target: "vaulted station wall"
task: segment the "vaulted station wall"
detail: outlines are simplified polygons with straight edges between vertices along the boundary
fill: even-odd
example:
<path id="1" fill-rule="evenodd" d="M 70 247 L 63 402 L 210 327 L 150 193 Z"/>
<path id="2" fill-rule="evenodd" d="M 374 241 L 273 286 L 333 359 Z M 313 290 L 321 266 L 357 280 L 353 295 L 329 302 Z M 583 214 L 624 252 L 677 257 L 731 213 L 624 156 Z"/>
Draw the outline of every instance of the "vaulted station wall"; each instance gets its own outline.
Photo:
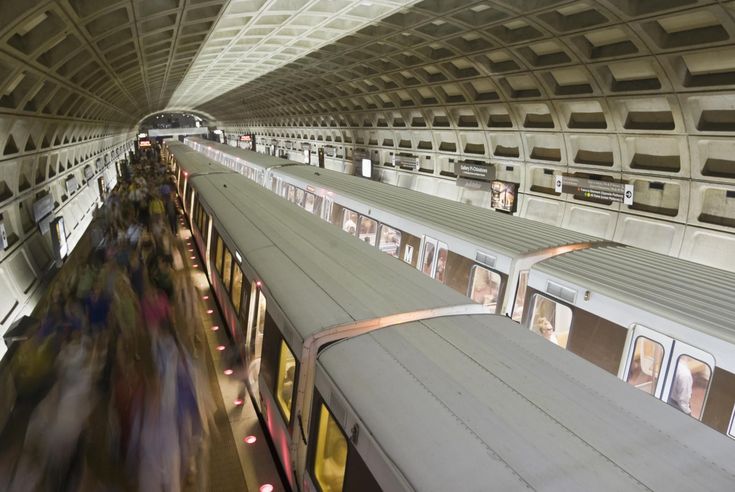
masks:
<path id="1" fill-rule="evenodd" d="M 383 178 L 404 186 L 488 206 L 487 194 L 454 187 L 453 161 L 472 160 L 497 163 L 499 178 L 521 183 L 520 215 L 541 221 L 724 268 L 735 269 L 735 96 L 734 2 L 686 0 L 637 1 L 627 0 L 573 1 L 512 0 L 488 2 L 428 0 L 387 18 L 200 106 L 220 119 L 233 137 L 252 130 L 266 143 L 304 142 L 335 147 L 334 167 L 351 166 L 353 148 L 366 149 L 383 165 Z M 563 173 L 627 180 L 636 185 L 634 205 L 594 203 L 554 192 L 553 175 Z M 420 157 L 420 170 L 393 170 L 389 162 L 395 153 Z"/>

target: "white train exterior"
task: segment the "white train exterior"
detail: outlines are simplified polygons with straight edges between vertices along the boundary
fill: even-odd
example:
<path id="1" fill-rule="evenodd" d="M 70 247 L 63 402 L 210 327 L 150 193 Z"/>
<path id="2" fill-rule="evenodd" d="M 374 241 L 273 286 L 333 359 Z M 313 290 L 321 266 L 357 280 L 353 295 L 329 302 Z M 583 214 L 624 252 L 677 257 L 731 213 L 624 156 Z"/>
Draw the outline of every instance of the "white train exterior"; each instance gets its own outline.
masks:
<path id="1" fill-rule="evenodd" d="M 735 483 L 734 442 L 623 383 L 585 361 L 516 326 L 508 317 L 484 313 L 487 309 L 403 263 L 346 234 L 239 175 L 194 160 L 175 143 L 168 143 L 166 152 L 192 188 L 188 218 L 209 265 L 208 274 L 234 340 L 243 349 L 249 368 L 249 388 L 293 489 L 308 491 L 370 490 L 513 490 L 523 488 L 542 490 L 723 490 Z"/>
<path id="2" fill-rule="evenodd" d="M 190 137 L 186 142 L 189 146 L 251 178 L 268 189 L 380 249 L 407 262 L 433 278 L 515 320 L 531 331 L 554 330 L 549 339 L 660 399 L 669 402 L 680 356 L 685 356 L 691 373 L 690 408 L 683 411 L 735 439 L 735 301 L 735 274 L 535 222 L 364 179 Z M 646 295 L 626 294 L 626 279 L 632 277 Z M 626 314 L 636 312 L 657 316 L 658 322 L 647 324 Z M 541 306 L 532 306 L 540 291 L 550 300 Z M 660 302 L 684 285 L 684 295 Z M 585 316 L 585 307 L 595 306 L 595 317 Z M 554 269 L 551 280 L 545 272 L 553 265 L 564 265 Z M 653 331 L 639 343 L 639 337 L 648 327 Z M 580 292 L 570 301 L 570 289 Z M 596 274 L 598 268 L 606 268 L 605 275 Z M 620 271 L 630 272 L 621 280 Z M 584 271 L 585 279 L 575 270 Z M 649 261 L 648 267 L 637 267 Z"/>

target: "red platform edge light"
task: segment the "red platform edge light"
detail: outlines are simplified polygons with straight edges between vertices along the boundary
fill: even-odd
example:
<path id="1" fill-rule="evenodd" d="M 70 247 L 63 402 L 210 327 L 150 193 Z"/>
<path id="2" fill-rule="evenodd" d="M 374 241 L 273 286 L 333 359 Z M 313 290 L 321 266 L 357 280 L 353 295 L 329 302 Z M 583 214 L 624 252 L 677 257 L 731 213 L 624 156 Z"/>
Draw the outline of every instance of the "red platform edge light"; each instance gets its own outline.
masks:
<path id="1" fill-rule="evenodd" d="M 259 491 L 260 492 L 273 492 L 274 488 L 273 485 L 269 484 L 264 484 L 260 486 Z"/>
<path id="2" fill-rule="evenodd" d="M 223 345 L 219 345 L 218 347 L 217 345 L 217 350 L 220 351 L 224 351 L 226 347 Z"/>
<path id="3" fill-rule="evenodd" d="M 244 437 L 243 441 L 248 444 L 252 444 L 256 442 L 257 440 L 256 436 L 252 435 L 251 435 Z"/>
<path id="4" fill-rule="evenodd" d="M 233 405 L 240 406 L 244 404 L 242 403 L 244 403 L 242 399 L 238 398 L 239 399 L 235 399 L 233 403 L 235 404 Z"/>
<path id="5" fill-rule="evenodd" d="M 262 286 L 262 282 L 258 280 L 257 282 L 256 280 L 256 285 L 257 287 L 261 287 Z"/>
<path id="6" fill-rule="evenodd" d="M 207 312 L 207 314 L 211 314 L 213 313 L 213 309 L 208 309 Z"/>
<path id="7" fill-rule="evenodd" d="M 231 369 L 226 369 L 224 372 L 225 375 L 229 375 L 228 376 L 233 374 L 235 372 Z"/>
<path id="8" fill-rule="evenodd" d="M 217 325 L 215 325 L 211 327 L 212 331 L 217 331 L 219 330 L 219 326 Z"/>

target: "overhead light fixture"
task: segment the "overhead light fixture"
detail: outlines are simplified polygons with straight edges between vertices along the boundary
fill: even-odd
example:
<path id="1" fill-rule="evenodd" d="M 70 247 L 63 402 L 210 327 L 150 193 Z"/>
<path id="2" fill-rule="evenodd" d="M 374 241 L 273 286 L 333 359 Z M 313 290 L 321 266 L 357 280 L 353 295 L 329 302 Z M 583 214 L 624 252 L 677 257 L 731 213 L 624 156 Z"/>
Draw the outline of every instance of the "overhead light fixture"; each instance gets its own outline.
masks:
<path id="1" fill-rule="evenodd" d="M 218 129 L 217 129 L 213 131 L 214 134 L 221 135 L 223 133 L 222 130 Z"/>
<path id="2" fill-rule="evenodd" d="M 139 135 L 138 133 L 138 138 L 143 138 L 147 137 L 147 133 L 140 133 Z"/>

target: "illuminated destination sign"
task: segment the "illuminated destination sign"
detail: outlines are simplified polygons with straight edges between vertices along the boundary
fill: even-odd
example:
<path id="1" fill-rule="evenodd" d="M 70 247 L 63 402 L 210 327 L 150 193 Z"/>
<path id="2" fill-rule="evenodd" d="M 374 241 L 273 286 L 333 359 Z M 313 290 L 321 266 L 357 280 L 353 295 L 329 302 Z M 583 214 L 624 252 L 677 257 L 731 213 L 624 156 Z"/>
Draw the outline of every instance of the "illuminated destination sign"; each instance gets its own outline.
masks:
<path id="1" fill-rule="evenodd" d="M 250 142 L 251 140 L 251 135 L 241 135 L 240 137 L 240 141 L 245 142 Z"/>
<path id="2" fill-rule="evenodd" d="M 460 161 L 455 163 L 455 173 L 458 178 L 465 178 L 486 181 L 492 181 L 495 177 L 495 166 L 491 164 L 478 163 L 472 162 Z"/>
<path id="3" fill-rule="evenodd" d="M 623 203 L 629 205 L 633 205 L 634 185 L 620 182 L 598 180 L 569 176 L 555 175 L 555 191 L 558 193 L 570 193 L 576 195 L 583 196 L 584 198 L 602 200 Z"/>

